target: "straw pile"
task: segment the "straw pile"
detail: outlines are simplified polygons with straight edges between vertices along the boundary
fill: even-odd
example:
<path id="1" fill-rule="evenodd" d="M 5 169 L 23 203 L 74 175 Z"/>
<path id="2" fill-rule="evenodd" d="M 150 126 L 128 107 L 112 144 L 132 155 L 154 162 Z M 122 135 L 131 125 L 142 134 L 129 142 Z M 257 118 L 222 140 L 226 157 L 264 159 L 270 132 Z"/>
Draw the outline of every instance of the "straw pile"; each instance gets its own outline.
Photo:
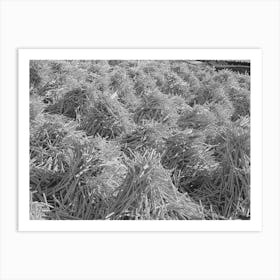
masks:
<path id="1" fill-rule="evenodd" d="M 219 168 L 216 169 L 214 173 L 205 180 L 196 182 L 196 188 L 188 192 L 193 199 L 202 201 L 204 206 L 212 207 L 215 212 L 226 218 L 234 216 L 241 213 L 244 216 L 248 216 L 250 212 L 250 138 L 249 136 L 250 126 L 248 118 L 238 120 L 238 122 L 229 127 L 222 129 L 212 143 L 214 143 L 215 147 L 214 151 L 215 159 L 219 164 Z"/>
<path id="2" fill-rule="evenodd" d="M 151 91 L 142 97 L 142 104 L 139 106 L 134 115 L 134 120 L 136 124 L 141 124 L 146 121 L 150 121 L 152 120 L 161 123 L 165 123 L 171 125 L 175 123 L 178 117 L 175 106 L 171 99 L 167 96 L 158 91 Z"/>
<path id="3" fill-rule="evenodd" d="M 60 99 L 55 103 L 48 106 L 45 110 L 47 112 L 53 114 L 61 114 L 67 117 L 74 119 L 78 118 L 77 117 L 78 112 L 80 113 L 84 112 L 85 113 L 90 100 L 89 94 L 85 88 L 77 88 L 68 92 Z"/>
<path id="4" fill-rule="evenodd" d="M 139 66 L 130 68 L 128 70 L 128 74 L 130 78 L 133 82 L 136 96 L 140 97 L 144 95 L 147 92 L 155 90 L 157 87 L 156 81 L 148 74 L 143 71 L 143 69 L 141 69 L 141 63 Z"/>
<path id="5" fill-rule="evenodd" d="M 232 88 L 228 89 L 228 94 L 234 108 L 234 112 L 232 116 L 232 121 L 236 121 L 237 120 L 241 117 L 246 117 L 244 116 L 250 115 L 250 92 L 246 89 L 245 89 L 238 87 L 230 87 Z"/>
<path id="6" fill-rule="evenodd" d="M 66 137 L 70 135 L 71 137 L 78 133 L 75 131 L 76 127 L 75 123 L 64 120 L 60 117 L 55 115 L 44 115 L 44 116 L 35 120 L 31 128 L 30 139 L 30 159 L 35 165 L 46 169 L 50 171 L 63 171 L 68 168 L 68 163 L 66 159 L 66 153 L 67 145 L 63 141 Z M 80 132 L 77 136 L 77 138 L 80 137 Z"/>
<path id="7" fill-rule="evenodd" d="M 104 93 L 102 94 L 98 94 L 96 95 L 92 105 L 88 110 L 87 114 L 82 116 L 81 123 L 79 129 L 86 131 L 87 135 L 95 136 L 98 135 L 111 139 L 113 139 L 119 136 L 123 133 L 126 133 L 132 130 L 134 126 L 129 113 L 117 100 L 111 98 L 109 94 Z"/>
<path id="8" fill-rule="evenodd" d="M 193 182 L 195 182 L 198 178 L 210 176 L 218 168 L 218 164 L 215 159 L 213 155 L 213 146 L 205 144 L 202 133 L 190 131 L 185 131 L 170 137 L 166 141 L 166 148 L 165 152 L 162 156 L 161 162 L 163 166 L 167 169 L 174 171 L 174 175 L 178 184 L 179 189 L 184 192 L 188 192 L 194 186 Z"/>
<path id="9" fill-rule="evenodd" d="M 183 96 L 183 97 L 187 99 L 189 97 L 190 93 L 190 88 L 188 83 L 186 82 L 175 73 L 171 72 L 167 72 L 166 74 L 165 72 L 165 82 L 162 88 L 161 89 L 162 92 L 166 94 Z"/>
<path id="10" fill-rule="evenodd" d="M 185 219 L 203 219 L 203 210 L 199 205 L 195 203 L 187 196 L 178 192 L 178 190 L 173 185 L 168 172 L 161 165 L 159 155 L 153 150 L 148 150 L 142 155 L 135 153 L 133 159 L 126 162 L 128 171 L 125 179 L 122 185 L 116 189 L 116 197 L 113 204 L 111 205 L 107 219 L 144 219 L 151 220 L 174 219 L 178 220 Z"/>
<path id="11" fill-rule="evenodd" d="M 130 133 L 126 134 L 120 139 L 120 143 L 122 147 L 122 151 L 128 156 L 130 157 L 132 151 L 142 153 L 147 149 L 153 149 L 160 153 L 164 152 L 165 146 L 165 139 L 171 135 L 172 131 L 168 126 L 155 122 L 147 122 Z"/>
<path id="12" fill-rule="evenodd" d="M 135 95 L 136 93 L 134 88 L 134 84 L 127 73 L 121 67 L 117 67 L 110 73 L 109 78 L 109 87 L 111 92 L 117 96 L 115 98 L 127 108 L 130 110 L 134 110 L 139 104 L 140 102 L 139 98 Z"/>
<path id="13" fill-rule="evenodd" d="M 178 127 L 183 130 L 187 129 L 185 128 L 192 129 L 198 129 L 202 130 L 207 128 L 207 127 L 216 123 L 217 121 L 214 113 L 207 109 L 207 107 L 199 105 L 195 105 L 194 107 L 190 107 L 182 113 L 180 117 L 177 122 Z"/>

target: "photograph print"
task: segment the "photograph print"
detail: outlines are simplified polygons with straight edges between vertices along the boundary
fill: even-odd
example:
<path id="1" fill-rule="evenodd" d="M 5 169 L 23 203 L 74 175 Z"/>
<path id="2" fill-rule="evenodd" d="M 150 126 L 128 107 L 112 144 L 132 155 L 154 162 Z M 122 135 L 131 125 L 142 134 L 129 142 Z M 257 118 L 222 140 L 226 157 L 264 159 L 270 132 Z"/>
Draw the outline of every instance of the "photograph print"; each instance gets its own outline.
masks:
<path id="1" fill-rule="evenodd" d="M 34 220 L 250 220 L 250 60 L 29 60 L 29 219 Z"/>

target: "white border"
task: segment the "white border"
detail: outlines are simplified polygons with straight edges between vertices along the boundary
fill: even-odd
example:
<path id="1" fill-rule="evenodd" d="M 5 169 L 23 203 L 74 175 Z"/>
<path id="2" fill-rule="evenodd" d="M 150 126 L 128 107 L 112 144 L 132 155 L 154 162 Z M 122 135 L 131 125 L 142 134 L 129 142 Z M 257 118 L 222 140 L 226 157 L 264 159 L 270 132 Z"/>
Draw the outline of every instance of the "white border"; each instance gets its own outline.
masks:
<path id="1" fill-rule="evenodd" d="M 18 120 L 19 136 L 18 142 L 19 158 L 18 166 L 19 174 L 19 181 L 18 191 L 19 195 L 18 216 L 18 230 L 21 231 L 262 231 L 262 225 L 262 124 L 262 93 L 261 50 L 259 49 L 20 49 L 18 50 L 19 108 Z M 97 221 L 38 221 L 29 219 L 29 60 L 35 60 L 37 59 L 57 59 L 61 60 L 68 59 L 96 59 L 100 60 L 111 59 L 144 60 L 142 59 L 162 60 L 170 60 L 174 59 L 187 60 L 195 59 L 206 60 L 214 59 L 217 60 L 227 60 L 231 59 L 240 60 L 251 60 L 251 187 L 251 220 L 201 221 Z"/>

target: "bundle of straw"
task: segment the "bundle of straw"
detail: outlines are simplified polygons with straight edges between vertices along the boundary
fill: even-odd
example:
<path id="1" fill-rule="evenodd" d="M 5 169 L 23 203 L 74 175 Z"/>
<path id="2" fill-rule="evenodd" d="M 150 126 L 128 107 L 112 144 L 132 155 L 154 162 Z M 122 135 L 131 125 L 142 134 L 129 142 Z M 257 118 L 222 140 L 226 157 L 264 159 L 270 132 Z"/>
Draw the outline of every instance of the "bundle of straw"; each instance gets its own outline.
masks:
<path id="1" fill-rule="evenodd" d="M 176 95 L 184 97 L 187 100 L 189 100 L 191 96 L 190 89 L 190 85 L 174 72 L 171 72 L 169 71 L 165 73 L 165 81 L 163 86 L 161 87 L 160 88 L 161 92 L 168 95 Z"/>
<path id="2" fill-rule="evenodd" d="M 156 82 L 151 76 L 144 72 L 142 68 L 141 67 L 141 63 L 139 66 L 131 68 L 128 69 L 127 72 L 130 78 L 133 82 L 134 86 L 135 94 L 140 97 L 146 92 L 155 90 L 157 86 L 156 83 Z"/>
<path id="3" fill-rule="evenodd" d="M 218 164 L 213 156 L 213 149 L 211 145 L 205 144 L 201 133 L 195 132 L 189 131 L 185 131 L 170 137 L 166 141 L 166 149 L 162 156 L 161 161 L 164 167 L 170 170 L 174 170 L 176 176 L 178 176 L 177 181 L 179 181 L 178 186 L 181 190 L 188 191 L 193 181 L 197 181 L 197 178 L 205 177 L 210 174 L 211 174 L 218 168 Z"/>
<path id="4" fill-rule="evenodd" d="M 126 162 L 128 170 L 127 175 L 122 185 L 116 189 L 116 196 L 109 210 L 107 219 L 144 219 L 151 220 L 172 219 L 203 219 L 203 211 L 199 205 L 192 202 L 190 198 L 183 194 L 179 193 L 172 183 L 169 172 L 164 169 L 160 162 L 160 156 L 153 150 L 146 150 L 146 152 L 142 155 L 135 153 L 133 159 Z"/>
<path id="5" fill-rule="evenodd" d="M 169 123 L 167 124 L 175 123 L 178 117 L 176 108 L 173 103 L 171 99 L 167 96 L 158 91 L 151 91 L 142 96 L 142 103 L 136 111 L 134 115 L 134 121 L 138 124 L 140 124 L 147 120 L 151 120 L 163 123 Z"/>
<path id="6" fill-rule="evenodd" d="M 180 117 L 177 122 L 178 127 L 183 130 L 187 129 L 185 128 L 192 129 L 199 129 L 203 130 L 209 126 L 214 124 L 217 122 L 216 117 L 213 113 L 208 110 L 205 106 L 197 105 L 196 105 L 192 108 L 190 107 L 189 109 L 184 111 Z"/>
<path id="7" fill-rule="evenodd" d="M 79 128 L 86 131 L 87 135 L 91 135 L 94 136 L 99 135 L 106 138 L 112 139 L 117 137 L 124 133 L 128 132 L 133 129 L 133 124 L 131 120 L 129 112 L 123 107 L 121 103 L 116 100 L 111 98 L 109 94 L 104 93 L 96 95 L 92 106 L 88 110 L 87 114 L 82 116 L 81 123 Z"/>
<path id="8" fill-rule="evenodd" d="M 228 218 L 241 213 L 236 213 L 237 209 L 243 209 L 242 212 L 250 213 L 250 141 L 248 124 L 244 118 L 238 125 L 234 124 L 220 132 L 220 133 L 216 140 L 217 145 L 216 145 L 214 154 L 217 162 L 219 162 L 219 168 L 217 168 L 210 180 L 204 181 L 199 188 L 194 189 L 193 192 L 188 193 L 196 200 L 201 200 L 205 206 L 211 207 L 223 217 Z M 243 127 L 239 125 L 243 122 Z"/>
<path id="9" fill-rule="evenodd" d="M 77 111 L 78 109 L 81 113 L 86 111 L 87 107 L 89 104 L 89 94 L 85 88 L 77 88 L 68 92 L 60 99 L 55 103 L 48 106 L 44 111 L 53 114 L 62 114 L 70 118 L 76 119 L 77 117 Z"/>
<path id="10" fill-rule="evenodd" d="M 98 160 L 97 165 L 99 169 L 99 173 L 96 176 L 89 178 L 88 183 L 90 185 L 95 189 L 97 189 L 105 195 L 107 196 L 119 186 L 123 181 L 127 173 L 127 169 L 123 161 L 123 154 L 120 148 L 120 145 L 115 141 L 110 141 L 103 138 L 97 135 L 93 140 L 96 151 L 96 157 Z"/>
<path id="11" fill-rule="evenodd" d="M 246 89 L 244 89 L 238 86 L 239 87 L 235 87 L 233 86 L 228 89 L 229 100 L 230 99 L 232 103 L 234 108 L 234 112 L 232 116 L 232 121 L 236 121 L 238 118 L 243 117 L 247 115 L 250 115 L 250 92 Z"/>
<path id="12" fill-rule="evenodd" d="M 48 216 L 52 219 L 88 219 L 93 216 L 91 212 L 94 205 L 95 201 L 99 199 L 100 193 L 94 191 L 88 183 L 89 178 L 96 176 L 101 172 L 98 163 L 97 153 L 92 142 L 84 145 L 79 143 L 73 143 L 72 148 L 69 152 L 69 168 L 64 173 L 60 174 L 60 178 L 57 181 L 47 185 L 43 188 L 39 189 L 45 196 L 49 204 L 53 206 Z"/>
<path id="13" fill-rule="evenodd" d="M 153 149 L 160 153 L 164 152 L 165 146 L 165 139 L 169 137 L 172 133 L 172 129 L 166 125 L 155 122 L 148 122 L 138 127 L 130 133 L 126 134 L 120 139 L 120 143 L 124 152 L 128 156 L 130 156 L 130 151 L 136 151 L 142 153 L 147 149 Z"/>
<path id="14" fill-rule="evenodd" d="M 66 137 L 69 136 L 71 137 L 76 135 L 76 139 L 80 139 L 81 133 L 76 131 L 76 123 L 69 121 L 58 115 L 51 115 L 45 114 L 33 121 L 32 126 L 30 130 L 30 160 L 32 160 L 34 165 L 44 168 L 51 171 L 60 172 L 60 171 L 64 172 L 69 166 L 66 155 L 66 151 L 68 148 L 67 144 L 63 142 Z"/>
<path id="15" fill-rule="evenodd" d="M 114 71 L 111 72 L 109 76 L 109 84 L 108 86 L 113 93 L 114 91 L 114 94 L 119 101 L 127 107 L 133 110 L 138 104 L 139 106 L 139 100 L 135 93 L 134 85 L 128 74 L 127 75 L 126 70 L 120 67 L 115 67 Z"/>

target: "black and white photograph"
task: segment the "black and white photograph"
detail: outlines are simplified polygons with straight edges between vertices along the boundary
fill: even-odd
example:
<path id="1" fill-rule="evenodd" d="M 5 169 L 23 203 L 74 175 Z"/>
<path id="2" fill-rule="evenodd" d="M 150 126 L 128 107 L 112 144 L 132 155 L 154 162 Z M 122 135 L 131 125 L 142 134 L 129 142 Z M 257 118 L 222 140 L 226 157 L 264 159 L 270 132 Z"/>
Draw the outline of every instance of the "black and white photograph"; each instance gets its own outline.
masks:
<path id="1" fill-rule="evenodd" d="M 250 60 L 29 60 L 29 126 L 30 140 L 29 144 L 30 208 L 30 220 L 250 220 L 250 104 L 251 94 L 250 71 Z"/>
<path id="2" fill-rule="evenodd" d="M 179 0 L 134 1 L 120 0 L 93 1 L 83 0 L 0 0 L 0 151 L 0 280 L 166 280 L 280 280 L 279 258 L 280 150 L 280 80 L 280 0 Z"/>

